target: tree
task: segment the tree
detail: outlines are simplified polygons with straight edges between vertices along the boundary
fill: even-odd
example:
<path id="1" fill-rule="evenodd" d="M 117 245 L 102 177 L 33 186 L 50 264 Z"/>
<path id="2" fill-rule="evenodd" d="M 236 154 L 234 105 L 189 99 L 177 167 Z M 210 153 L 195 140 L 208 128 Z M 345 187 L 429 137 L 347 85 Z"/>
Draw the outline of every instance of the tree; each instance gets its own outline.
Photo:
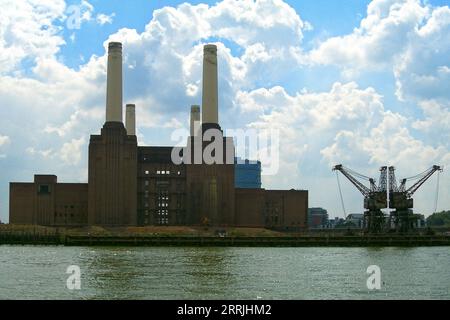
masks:
<path id="1" fill-rule="evenodd" d="M 434 213 L 433 214 L 428 217 L 427 217 L 426 221 L 428 226 L 437 226 L 450 227 L 450 211 L 444 211 L 440 212 Z"/>

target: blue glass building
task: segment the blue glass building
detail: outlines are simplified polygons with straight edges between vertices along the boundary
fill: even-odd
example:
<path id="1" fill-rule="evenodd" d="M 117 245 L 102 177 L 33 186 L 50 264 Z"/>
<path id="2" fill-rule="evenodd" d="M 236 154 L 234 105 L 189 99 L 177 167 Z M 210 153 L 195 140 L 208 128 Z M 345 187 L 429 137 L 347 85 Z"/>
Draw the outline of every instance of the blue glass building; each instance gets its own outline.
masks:
<path id="1" fill-rule="evenodd" d="M 237 158 L 235 158 L 235 187 L 238 188 L 252 189 L 257 188 L 257 189 L 261 188 L 261 162 L 259 161 Z"/>

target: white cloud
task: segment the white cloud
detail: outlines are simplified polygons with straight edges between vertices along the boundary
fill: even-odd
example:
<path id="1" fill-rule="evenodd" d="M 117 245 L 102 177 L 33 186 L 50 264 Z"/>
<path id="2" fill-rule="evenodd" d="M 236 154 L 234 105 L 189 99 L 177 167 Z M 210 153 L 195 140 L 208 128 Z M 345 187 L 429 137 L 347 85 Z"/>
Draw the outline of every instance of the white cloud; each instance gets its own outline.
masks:
<path id="1" fill-rule="evenodd" d="M 28 147 L 26 150 L 26 152 L 33 156 L 38 155 L 46 159 L 54 156 L 53 149 L 41 150 L 37 150 L 33 147 Z"/>
<path id="2" fill-rule="evenodd" d="M 92 16 L 94 9 L 93 5 L 88 2 L 89 1 L 83 0 L 82 0 L 79 7 L 80 7 L 81 19 L 79 19 L 83 22 L 84 21 L 90 21 L 92 18 Z"/>
<path id="3" fill-rule="evenodd" d="M 424 100 L 419 103 L 419 105 L 425 116 L 425 118 L 416 120 L 411 124 L 413 128 L 421 131 L 427 135 L 431 140 L 438 136 L 440 142 L 445 144 L 449 149 L 450 145 L 450 102 L 442 103 L 444 102 L 439 103 L 438 101 L 434 100 Z"/>
<path id="4" fill-rule="evenodd" d="M 429 8 L 422 6 L 419 0 L 374 0 L 368 6 L 367 11 L 367 15 L 361 22 L 359 27 L 350 34 L 342 36 L 329 38 L 319 45 L 319 47 L 310 53 L 311 60 L 316 63 L 327 64 L 335 64 L 344 68 L 355 69 L 364 69 L 364 70 L 390 66 L 393 60 L 397 55 L 402 53 L 409 43 L 416 30 L 428 14 Z"/>
<path id="5" fill-rule="evenodd" d="M 0 74 L 15 70 L 23 59 L 45 58 L 52 57 L 58 52 L 60 47 L 64 42 L 63 37 L 59 34 L 60 28 L 53 24 L 64 17 L 65 4 L 63 0 L 48 0 L 40 1 L 28 0 L 24 1 L 6 0 L 1 0 L 0 39 Z"/>
<path id="6" fill-rule="evenodd" d="M 415 99 L 419 100 L 440 99 L 450 100 L 450 11 L 449 7 L 440 7 L 434 9 L 428 20 L 424 23 L 422 27 L 416 31 L 407 48 L 402 54 L 399 62 L 394 65 L 394 72 L 397 82 L 397 94 L 400 99 Z"/>
<path id="7" fill-rule="evenodd" d="M 66 136 L 68 133 L 72 133 L 75 127 L 87 119 L 96 119 L 100 121 L 100 123 L 104 116 L 104 109 L 94 109 L 90 110 L 77 110 L 71 115 L 69 120 L 60 126 L 56 126 L 48 125 L 44 128 L 44 132 L 49 133 L 55 133 L 62 137 Z"/>
<path id="8" fill-rule="evenodd" d="M 97 23 L 101 25 L 108 24 L 112 24 L 113 20 L 114 16 L 115 18 L 115 13 L 108 15 L 101 13 L 102 14 L 97 14 L 96 19 Z"/>
<path id="9" fill-rule="evenodd" d="M 6 145 L 10 143 L 10 138 L 7 136 L 0 135 L 0 146 Z"/>
<path id="10" fill-rule="evenodd" d="M 72 139 L 70 142 L 64 143 L 59 153 L 60 159 L 64 161 L 66 164 L 71 165 L 76 165 L 80 162 L 82 153 L 82 150 L 81 150 L 84 146 L 86 142 L 84 138 L 85 137 L 82 137 L 78 139 Z"/>
<path id="11" fill-rule="evenodd" d="M 317 48 L 311 51 L 309 55 L 309 61 L 314 64 L 336 65 L 342 69 L 344 76 L 353 77 L 359 73 L 377 70 L 392 70 L 396 80 L 398 98 L 403 100 L 408 99 L 426 100 L 439 98 L 450 99 L 450 75 L 448 71 L 450 67 L 450 10 L 448 6 L 434 7 L 420 0 L 374 0 L 368 5 L 367 15 L 353 32 L 347 35 L 329 38 L 319 44 Z"/>

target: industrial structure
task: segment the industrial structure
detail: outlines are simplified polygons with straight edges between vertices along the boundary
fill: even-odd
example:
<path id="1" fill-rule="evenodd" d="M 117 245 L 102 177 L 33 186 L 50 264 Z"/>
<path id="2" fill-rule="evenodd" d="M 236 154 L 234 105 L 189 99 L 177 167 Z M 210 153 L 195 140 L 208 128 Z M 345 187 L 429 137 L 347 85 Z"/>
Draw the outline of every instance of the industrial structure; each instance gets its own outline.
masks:
<path id="1" fill-rule="evenodd" d="M 252 176 L 253 185 L 235 188 L 235 158 L 233 137 L 225 137 L 219 124 L 217 50 L 215 45 L 204 45 L 202 106 L 192 106 L 190 112 L 190 135 L 186 144 L 181 150 L 171 146 L 138 146 L 136 135 L 136 105 L 126 104 L 125 127 L 123 122 L 122 83 L 122 43 L 110 42 L 108 48 L 106 111 L 106 120 L 99 135 L 91 135 L 89 145 L 88 183 L 59 183 L 55 175 L 35 175 L 33 183 L 10 183 L 10 223 L 55 226 L 79 226 L 90 225 L 113 226 L 183 225 L 267 227 L 288 230 L 297 230 L 305 228 L 307 224 L 308 190 L 267 190 L 260 187 L 260 165 L 239 167 Z M 203 157 L 209 150 L 210 158 Z"/>
<path id="2" fill-rule="evenodd" d="M 391 223 L 399 232 L 407 232 L 414 228 L 417 219 L 412 212 L 413 204 L 413 200 L 412 196 L 420 187 L 427 180 L 436 172 L 441 172 L 444 170 L 439 166 L 435 165 L 419 174 L 412 177 L 406 178 L 400 180 L 400 185 L 397 185 L 397 180 L 395 176 L 395 167 L 391 166 L 389 168 L 389 208 L 394 209 L 394 210 L 391 214 Z M 412 186 L 406 189 L 406 182 L 410 181 L 417 180 Z M 436 204 L 435 206 L 435 212 L 436 210 Z"/>
<path id="3" fill-rule="evenodd" d="M 376 180 L 356 172 L 340 164 L 333 167 L 333 171 L 339 171 L 364 195 L 364 207 L 366 210 L 364 213 L 364 227 L 367 232 L 372 233 L 379 233 L 389 229 L 393 229 L 399 232 L 408 232 L 421 225 L 419 221 L 424 219 L 419 215 L 413 214 L 413 202 L 412 195 L 436 172 L 441 172 L 443 169 L 439 166 L 435 165 L 423 172 L 410 178 L 401 179 L 398 186 L 395 174 L 395 168 L 384 166 L 380 168 L 380 175 L 378 187 L 376 184 Z M 384 213 L 380 210 L 385 208 L 394 209 L 389 217 L 385 217 Z M 418 180 L 410 188 L 406 189 L 406 181 Z M 364 185 L 357 178 L 367 181 L 369 181 L 370 187 Z M 340 184 L 338 178 L 338 185 L 342 203 L 343 201 Z M 389 190 L 387 190 L 388 182 L 389 178 Z"/>
<path id="4" fill-rule="evenodd" d="M 378 187 L 376 184 L 376 180 L 374 179 L 358 173 L 340 164 L 335 166 L 332 170 L 339 171 L 364 195 L 364 209 L 367 209 L 364 213 L 364 225 L 370 233 L 376 233 L 382 232 L 384 223 L 384 213 L 380 210 L 387 207 L 387 196 L 386 192 L 387 188 L 387 167 L 380 167 L 380 177 Z M 356 177 L 369 181 L 370 187 L 365 186 L 364 184 L 358 181 Z"/>

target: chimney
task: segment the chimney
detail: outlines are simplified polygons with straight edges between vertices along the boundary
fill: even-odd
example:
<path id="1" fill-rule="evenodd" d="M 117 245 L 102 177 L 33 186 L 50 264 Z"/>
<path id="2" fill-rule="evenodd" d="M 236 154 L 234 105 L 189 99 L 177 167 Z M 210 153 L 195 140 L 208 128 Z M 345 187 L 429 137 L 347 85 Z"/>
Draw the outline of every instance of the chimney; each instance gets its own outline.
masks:
<path id="1" fill-rule="evenodd" d="M 203 67 L 203 76 L 202 99 L 202 124 L 218 124 L 218 84 L 217 61 L 217 49 L 216 45 L 209 44 L 204 46 Z"/>
<path id="2" fill-rule="evenodd" d="M 106 111 L 106 122 L 123 122 L 122 113 L 122 44 L 119 42 L 110 42 L 108 46 L 108 54 L 107 77 L 107 88 Z"/>
<path id="3" fill-rule="evenodd" d="M 126 117 L 125 122 L 127 133 L 127 135 L 136 135 L 136 125 L 135 108 L 135 104 L 127 104 L 126 107 Z"/>
<path id="4" fill-rule="evenodd" d="M 200 106 L 196 105 L 192 105 L 191 107 L 190 120 L 190 136 L 197 136 L 200 129 Z"/>

